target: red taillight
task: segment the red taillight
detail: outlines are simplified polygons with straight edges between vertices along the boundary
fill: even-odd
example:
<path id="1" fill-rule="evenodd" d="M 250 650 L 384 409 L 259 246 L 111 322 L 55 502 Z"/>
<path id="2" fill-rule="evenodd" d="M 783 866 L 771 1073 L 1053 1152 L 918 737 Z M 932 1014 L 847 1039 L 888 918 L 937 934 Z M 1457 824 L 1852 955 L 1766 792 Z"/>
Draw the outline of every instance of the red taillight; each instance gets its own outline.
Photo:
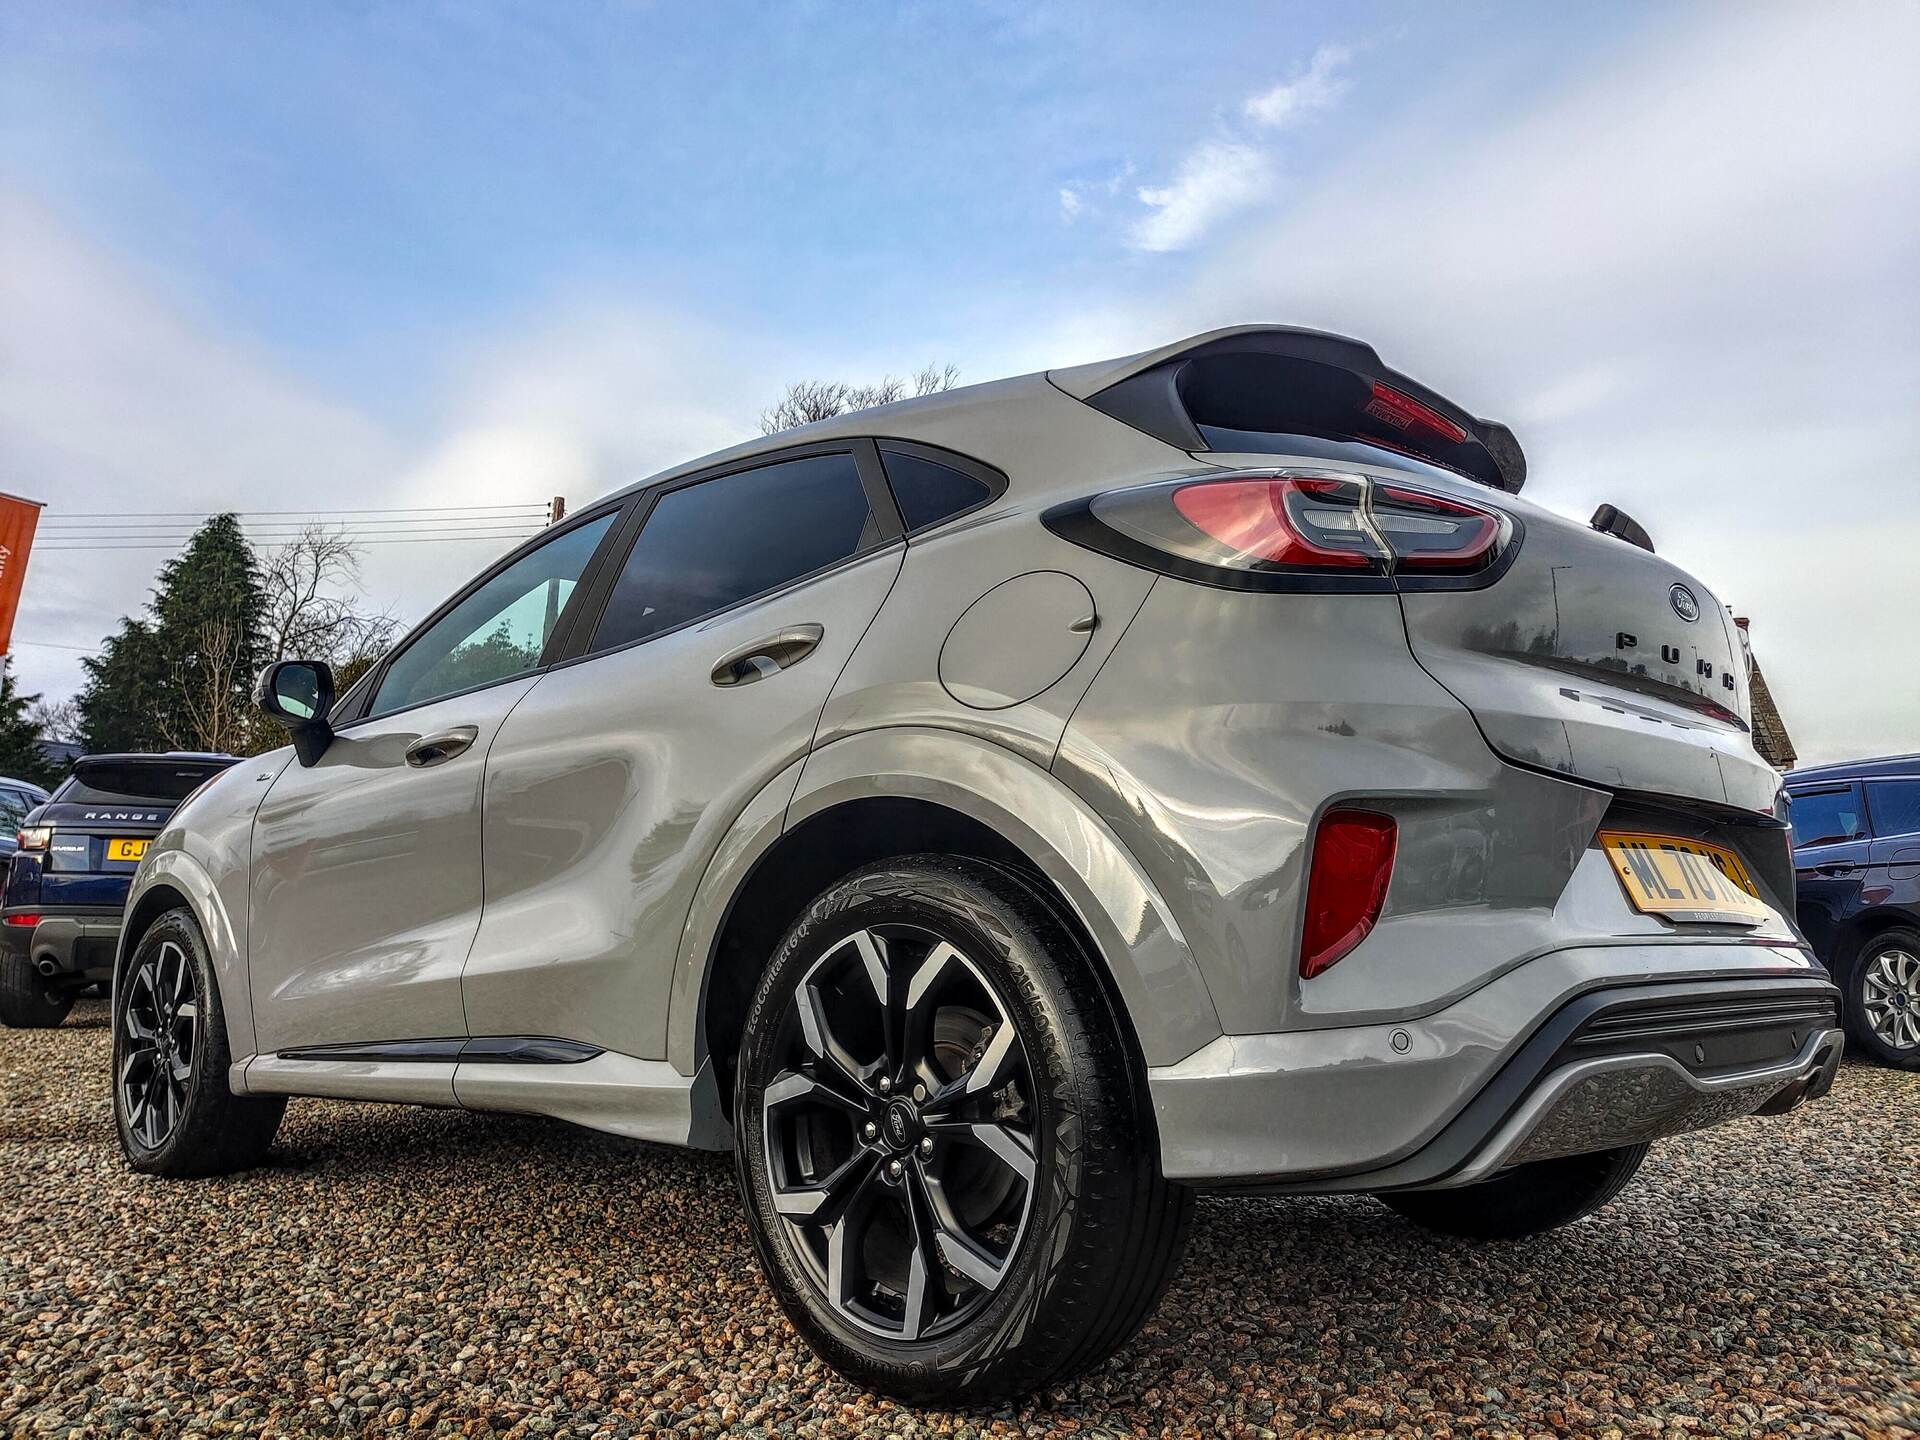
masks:
<path id="1" fill-rule="evenodd" d="M 1306 914 L 1299 966 L 1301 977 L 1310 979 L 1326 970 L 1362 943 L 1377 921 L 1384 903 L 1395 853 L 1397 826 L 1392 817 L 1374 811 L 1332 810 L 1321 819 L 1315 834 L 1307 887 Z"/>
<path id="2" fill-rule="evenodd" d="M 1378 547 L 1361 523 L 1361 490 L 1355 483 L 1303 477 L 1275 477 L 1190 484 L 1175 491 L 1172 500 L 1179 513 L 1199 530 L 1237 555 L 1276 565 L 1310 568 L 1366 568 L 1382 558 Z"/>
<path id="3" fill-rule="evenodd" d="M 1466 440 L 1468 433 L 1464 428 L 1424 403 L 1378 381 L 1373 381 L 1368 403 L 1363 407 L 1366 415 L 1387 425 L 1395 431 L 1419 430 L 1438 435 L 1454 445 Z"/>
<path id="4" fill-rule="evenodd" d="M 43 917 L 38 914 L 15 914 L 4 917 L 4 923 L 9 926 L 25 928 L 36 927 Z"/>
<path id="5" fill-rule="evenodd" d="M 1070 505 L 1048 514 L 1049 528 L 1088 547 L 1187 578 L 1254 590 L 1390 591 L 1399 588 L 1453 588 L 1484 572 L 1490 575 L 1516 539 L 1517 523 L 1490 506 L 1372 476 L 1279 470 L 1194 476 L 1105 492 L 1088 500 L 1084 511 Z"/>

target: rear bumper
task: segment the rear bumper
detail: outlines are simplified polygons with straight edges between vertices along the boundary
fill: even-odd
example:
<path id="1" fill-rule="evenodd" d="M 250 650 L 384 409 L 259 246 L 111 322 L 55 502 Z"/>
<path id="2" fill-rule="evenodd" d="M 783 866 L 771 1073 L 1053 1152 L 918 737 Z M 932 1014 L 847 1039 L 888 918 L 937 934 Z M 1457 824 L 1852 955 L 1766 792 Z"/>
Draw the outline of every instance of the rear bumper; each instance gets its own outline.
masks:
<path id="1" fill-rule="evenodd" d="M 1442 1010 L 1416 1021 L 1270 1035 L 1222 1037 L 1180 1063 L 1148 1072 L 1167 1175 L 1187 1183 L 1307 1191 L 1369 1191 L 1467 1184 L 1511 1164 L 1647 1141 L 1750 1113 L 1777 1113 L 1826 1092 L 1842 1051 L 1837 991 L 1805 956 L 1767 945 L 1591 946 L 1539 956 Z"/>
<path id="2" fill-rule="evenodd" d="M 110 981 L 124 912 L 118 908 L 90 907 L 35 907 L 0 909 L 0 921 L 17 913 L 39 914 L 39 923 L 31 928 L 0 922 L 0 945 L 8 955 L 24 956 L 37 972 L 51 981 L 83 984 Z"/>

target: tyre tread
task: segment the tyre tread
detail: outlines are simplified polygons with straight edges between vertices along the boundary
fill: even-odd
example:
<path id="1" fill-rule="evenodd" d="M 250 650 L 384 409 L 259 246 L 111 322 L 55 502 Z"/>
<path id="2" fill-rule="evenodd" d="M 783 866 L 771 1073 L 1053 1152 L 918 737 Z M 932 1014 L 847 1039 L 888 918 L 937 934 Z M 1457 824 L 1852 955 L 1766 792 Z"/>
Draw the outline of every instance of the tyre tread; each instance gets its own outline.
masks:
<path id="1" fill-rule="evenodd" d="M 196 919 L 184 906 L 163 913 L 142 933 L 135 955 L 164 930 L 174 930 L 195 968 L 203 1015 L 198 1065 L 181 1122 L 157 1149 L 149 1151 L 131 1141 L 120 1113 L 117 1083 L 114 1090 L 116 1128 L 129 1163 L 137 1172 L 178 1179 L 224 1175 L 257 1167 L 269 1149 L 285 1109 L 286 1098 L 235 1096 L 227 1082 L 231 1057 L 218 985 Z M 114 999 L 115 1073 L 118 1069 L 121 999 L 117 985 Z"/>
<path id="2" fill-rule="evenodd" d="M 55 1028 L 64 1022 L 74 1003 L 75 994 L 54 995 L 35 971 L 26 955 L 10 953 L 0 957 L 0 1022 L 9 1028 L 24 1029 Z"/>
<path id="3" fill-rule="evenodd" d="M 1037 951 L 1048 968 L 1046 995 L 1020 966 L 1010 966 L 1024 1011 L 1062 1052 L 1077 1089 L 1071 1135 L 1056 1136 L 1055 1145 L 1072 1147 L 1077 1186 L 1052 1221 L 1070 1227 L 1052 1273 L 1038 1278 L 1029 1304 L 1012 1307 L 978 1343 L 968 1336 L 966 1360 L 944 1367 L 902 1363 L 856 1349 L 810 1315 L 811 1295 L 779 1271 L 777 1255 L 756 1229 L 755 1238 L 775 1291 L 800 1329 L 831 1364 L 861 1382 L 902 1399 L 973 1405 L 995 1403 L 1058 1385 L 1104 1360 L 1134 1335 L 1160 1299 L 1176 1267 L 1192 1211 L 1192 1193 L 1163 1179 L 1143 1067 L 1128 1042 L 1124 1017 L 1071 927 L 1040 888 L 1012 870 L 968 858 L 914 854 L 856 871 L 815 900 L 779 947 L 747 1019 L 748 1043 L 786 997 L 769 993 L 770 982 L 805 938 L 853 906 L 875 899 L 923 899 L 958 912 L 979 931 Z M 736 1115 L 747 1113 L 748 1064 L 742 1062 L 736 1080 Z M 745 1143 L 736 1148 L 743 1191 L 754 1193 Z"/>

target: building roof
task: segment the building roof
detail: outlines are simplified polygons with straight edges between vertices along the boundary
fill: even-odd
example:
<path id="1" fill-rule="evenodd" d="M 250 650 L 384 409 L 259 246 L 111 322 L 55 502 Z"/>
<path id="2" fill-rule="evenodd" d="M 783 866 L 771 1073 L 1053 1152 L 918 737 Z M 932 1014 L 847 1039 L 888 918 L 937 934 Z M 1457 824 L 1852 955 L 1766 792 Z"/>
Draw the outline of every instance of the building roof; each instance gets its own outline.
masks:
<path id="1" fill-rule="evenodd" d="M 1777 769 L 1788 770 L 1792 768 L 1797 757 L 1791 738 L 1757 659 L 1752 663 L 1750 673 L 1750 698 L 1754 744 L 1760 755 Z"/>

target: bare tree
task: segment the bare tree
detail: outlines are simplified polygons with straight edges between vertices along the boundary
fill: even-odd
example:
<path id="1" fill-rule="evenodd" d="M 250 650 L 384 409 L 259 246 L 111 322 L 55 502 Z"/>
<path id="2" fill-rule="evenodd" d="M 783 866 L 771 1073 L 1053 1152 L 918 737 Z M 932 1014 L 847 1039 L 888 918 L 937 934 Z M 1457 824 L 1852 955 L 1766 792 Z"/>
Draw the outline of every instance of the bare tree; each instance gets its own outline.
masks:
<path id="1" fill-rule="evenodd" d="M 897 401 L 909 395 L 922 396 L 953 389 L 959 374 L 958 368 L 950 364 L 938 367 L 929 365 L 916 372 L 908 381 L 889 375 L 878 382 L 865 385 L 809 380 L 789 384 L 781 400 L 762 414 L 760 421 L 762 434 L 770 435 L 801 425 L 847 413 Z"/>
<path id="2" fill-rule="evenodd" d="M 338 667 L 385 652 L 398 625 L 390 610 L 366 615 L 354 603 L 360 584 L 358 551 L 345 533 L 309 525 L 296 539 L 274 551 L 263 567 L 261 581 L 265 599 L 264 637 L 270 660 L 293 658 L 324 660 Z"/>
<path id="3" fill-rule="evenodd" d="M 195 628 L 191 656 L 180 664 L 171 678 L 178 702 L 175 718 L 165 725 L 168 748 L 245 754 L 258 748 L 254 743 L 254 714 L 246 698 L 252 676 L 245 674 L 247 645 L 241 624 L 225 618 L 206 620 Z"/>
<path id="4" fill-rule="evenodd" d="M 82 734 L 83 720 L 77 696 L 59 702 L 41 701 L 29 706 L 27 713 L 29 722 L 43 739 L 51 741 L 78 742 Z"/>

